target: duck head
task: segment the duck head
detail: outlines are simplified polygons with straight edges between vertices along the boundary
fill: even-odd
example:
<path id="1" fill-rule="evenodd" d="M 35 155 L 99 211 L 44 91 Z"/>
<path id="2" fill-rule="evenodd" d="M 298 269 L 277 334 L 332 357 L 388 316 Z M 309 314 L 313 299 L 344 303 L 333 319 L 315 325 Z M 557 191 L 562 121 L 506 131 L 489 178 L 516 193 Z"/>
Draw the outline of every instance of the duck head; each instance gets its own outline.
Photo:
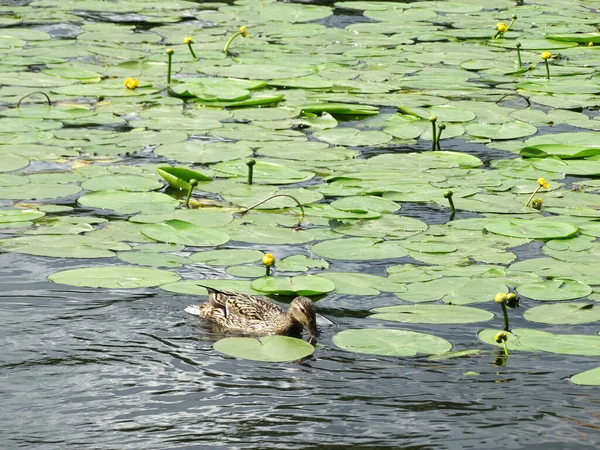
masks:
<path id="1" fill-rule="evenodd" d="M 306 328 L 311 339 L 316 340 L 318 333 L 316 322 L 316 309 L 314 303 L 309 297 L 300 296 L 293 299 L 290 305 L 288 314 L 296 321 L 302 324 Z"/>

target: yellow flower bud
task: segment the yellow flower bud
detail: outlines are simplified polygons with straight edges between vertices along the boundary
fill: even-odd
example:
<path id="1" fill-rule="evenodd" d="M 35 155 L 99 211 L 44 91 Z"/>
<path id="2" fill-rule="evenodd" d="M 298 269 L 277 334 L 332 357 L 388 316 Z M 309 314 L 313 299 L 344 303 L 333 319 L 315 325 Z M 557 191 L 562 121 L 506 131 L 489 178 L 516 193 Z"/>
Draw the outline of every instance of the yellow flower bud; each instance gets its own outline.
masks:
<path id="1" fill-rule="evenodd" d="M 437 116 L 433 115 L 431 116 L 430 116 L 428 120 L 431 122 L 433 122 L 437 121 Z"/>
<path id="2" fill-rule="evenodd" d="M 594 46 L 594 44 L 591 40 L 590 43 L 589 41 L 587 45 L 590 46 Z"/>
<path id="3" fill-rule="evenodd" d="M 545 60 L 546 60 L 552 57 L 551 53 L 547 51 L 545 51 L 541 54 L 541 58 Z"/>
<path id="4" fill-rule="evenodd" d="M 247 30 L 246 26 L 240 26 L 239 30 L 243 38 L 247 37 Z"/>
<path id="5" fill-rule="evenodd" d="M 184 40 L 184 44 L 187 45 L 188 45 L 194 42 L 192 38 L 190 37 L 185 37 Z"/>
<path id="6" fill-rule="evenodd" d="M 268 267 L 273 266 L 275 263 L 275 258 L 272 254 L 268 253 L 266 254 L 265 254 L 262 260 L 263 265 L 267 266 Z"/>
<path id="7" fill-rule="evenodd" d="M 503 303 L 506 301 L 507 297 L 508 296 L 504 293 L 497 293 L 494 299 L 496 303 Z"/>
<path id="8" fill-rule="evenodd" d="M 506 23 L 502 22 L 500 22 L 496 24 L 496 29 L 501 33 L 505 32 L 507 30 L 507 26 Z"/>
<path id="9" fill-rule="evenodd" d="M 124 82 L 124 86 L 132 90 L 138 87 L 139 85 L 139 80 L 135 78 L 127 78 Z"/>
<path id="10" fill-rule="evenodd" d="M 507 341 L 507 334 L 504 332 L 500 332 L 495 335 L 494 339 L 496 343 L 502 343 L 503 341 Z"/>
<path id="11" fill-rule="evenodd" d="M 545 178 L 539 178 L 537 181 L 540 187 L 544 187 L 542 188 L 547 189 L 549 188 L 549 183 L 546 182 Z"/>
<path id="12" fill-rule="evenodd" d="M 174 50 L 170 48 L 167 48 L 165 52 L 166 52 L 167 55 L 172 55 L 174 52 Z"/>

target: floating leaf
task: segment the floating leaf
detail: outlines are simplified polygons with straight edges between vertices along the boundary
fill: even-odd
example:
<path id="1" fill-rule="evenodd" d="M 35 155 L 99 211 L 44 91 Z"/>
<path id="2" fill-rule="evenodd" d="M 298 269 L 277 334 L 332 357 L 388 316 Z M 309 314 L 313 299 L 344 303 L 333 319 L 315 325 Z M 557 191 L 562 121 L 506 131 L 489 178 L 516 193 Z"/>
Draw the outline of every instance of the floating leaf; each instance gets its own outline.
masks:
<path id="1" fill-rule="evenodd" d="M 147 225 L 142 228 L 142 233 L 146 236 L 157 241 L 162 242 L 183 244 L 187 246 L 217 246 L 225 243 L 230 240 L 229 235 L 221 231 L 208 228 L 200 227 L 189 222 L 178 220 L 169 220 L 164 223 Z"/>
<path id="2" fill-rule="evenodd" d="M 46 256 L 64 258 L 104 258 L 116 256 L 113 250 L 131 250 L 130 246 L 122 242 L 105 240 L 90 236 L 84 236 L 76 235 L 67 237 L 63 235 L 33 235 L 0 240 L 0 247 L 5 251 L 41 256 Z"/>
<path id="3" fill-rule="evenodd" d="M 570 377 L 571 382 L 578 385 L 596 386 L 600 386 L 600 367 L 596 367 L 598 368 L 591 369 L 587 371 L 579 373 Z"/>
<path id="4" fill-rule="evenodd" d="M 470 307 L 453 305 L 427 305 L 401 305 L 377 308 L 373 310 L 376 314 L 370 316 L 370 318 L 407 323 L 449 324 L 481 322 L 490 320 L 495 316 L 491 313 L 484 310 Z"/>
<path id="5" fill-rule="evenodd" d="M 98 287 L 118 289 L 130 289 L 155 286 L 166 283 L 171 283 L 177 281 L 180 277 L 171 272 L 154 269 L 133 267 L 134 266 L 106 266 L 102 267 L 97 267 L 65 270 L 53 274 L 48 277 L 53 282 L 75 286 Z"/>
<path id="6" fill-rule="evenodd" d="M 516 289 L 519 294 L 535 300 L 550 301 L 554 301 L 575 299 L 585 297 L 592 293 L 592 288 L 586 284 L 578 281 L 570 280 L 553 279 L 551 280 L 527 284 L 521 284 Z"/>
<path id="7" fill-rule="evenodd" d="M 406 285 L 393 282 L 387 278 L 369 274 L 345 272 L 323 272 L 318 276 L 331 280 L 335 285 L 335 293 L 351 295 L 378 295 L 380 291 L 387 292 L 404 292 L 406 289 Z"/>
<path id="8" fill-rule="evenodd" d="M 259 291 L 269 294 L 292 295 L 309 296 L 327 293 L 333 291 L 335 287 L 333 283 L 327 279 L 314 275 L 302 275 L 294 277 L 278 277 L 272 276 L 260 278 L 252 282 L 252 288 Z"/>
<path id="9" fill-rule="evenodd" d="M 592 323 L 600 320 L 600 306 L 597 304 L 576 302 L 578 303 L 562 303 L 536 306 L 527 310 L 523 315 L 524 318 L 533 322 L 551 324 L 573 324 Z"/>
<path id="10" fill-rule="evenodd" d="M 258 261 L 262 259 L 264 255 L 264 253 L 257 250 L 241 249 L 218 249 L 194 253 L 190 257 L 191 261 L 204 264 L 222 266 L 229 266 L 235 264 L 244 264 Z"/>
<path id="11" fill-rule="evenodd" d="M 562 239 L 569 238 L 576 235 L 579 228 L 569 223 L 552 221 L 545 219 L 534 219 L 530 220 L 516 219 L 510 220 L 486 222 L 485 229 L 491 232 L 505 236 L 547 240 L 554 239 Z"/>
<path id="12" fill-rule="evenodd" d="M 485 279 L 482 283 L 482 279 L 461 277 L 447 277 L 430 281 L 409 284 L 406 292 L 398 294 L 401 299 L 412 302 L 424 302 L 438 300 L 442 300 L 446 303 L 457 305 L 461 305 L 487 301 L 491 301 L 498 292 L 508 293 L 508 289 L 503 283 L 490 279 Z"/>
<path id="13" fill-rule="evenodd" d="M 403 357 L 414 356 L 417 354 L 424 354 L 428 355 L 444 353 L 448 351 L 452 348 L 452 344 L 446 340 L 432 335 L 405 330 L 389 329 L 352 329 L 342 331 L 333 336 L 333 343 L 340 348 L 353 352 L 389 356 L 399 356 Z"/>
<path id="14" fill-rule="evenodd" d="M 271 335 L 267 336 L 253 338 L 247 337 L 232 337 L 221 339 L 214 344 L 215 350 L 233 357 L 257 361 L 272 362 L 283 362 L 292 361 L 304 358 L 312 354 L 316 348 L 301 339 L 285 336 Z"/>
<path id="15" fill-rule="evenodd" d="M 529 329 L 513 329 L 511 333 L 506 333 L 508 338 L 506 342 L 509 349 L 513 350 L 536 351 L 541 351 L 560 354 L 578 355 L 587 356 L 600 356 L 600 336 L 596 336 L 572 334 L 555 334 L 539 330 Z M 496 343 L 494 337 L 501 330 L 485 329 L 478 333 L 479 339 L 486 343 L 501 347 L 501 344 Z"/>

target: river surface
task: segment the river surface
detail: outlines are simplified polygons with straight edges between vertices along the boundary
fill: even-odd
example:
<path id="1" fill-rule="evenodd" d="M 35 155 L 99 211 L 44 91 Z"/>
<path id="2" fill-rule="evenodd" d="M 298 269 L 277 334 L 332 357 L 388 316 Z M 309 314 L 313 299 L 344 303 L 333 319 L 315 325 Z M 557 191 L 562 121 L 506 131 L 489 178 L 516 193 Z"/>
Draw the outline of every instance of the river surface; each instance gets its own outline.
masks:
<path id="1" fill-rule="evenodd" d="M 318 302 L 318 309 L 333 321 L 321 320 L 321 344 L 313 358 L 301 364 L 273 364 L 234 359 L 216 353 L 211 346 L 217 337 L 205 329 L 198 318 L 184 314 L 183 309 L 198 298 L 156 290 L 121 291 L 63 287 L 44 280 L 46 276 L 65 264 L 59 260 L 3 253 L 0 257 L 0 349 L 0 440 L 2 449 L 20 448 L 53 449 L 59 448 L 96 449 L 304 448 L 309 449 L 349 448 L 460 449 L 466 448 L 597 449 L 600 444 L 600 402 L 596 388 L 571 385 L 567 378 L 594 365 L 589 358 L 538 354 L 534 360 L 527 352 L 512 352 L 505 367 L 496 365 L 496 356 L 483 343 L 484 354 L 438 362 L 422 358 L 398 358 L 352 354 L 334 347 L 330 339 L 337 329 L 383 326 L 380 321 L 363 318 L 375 300 L 367 296 L 362 304 L 343 296 L 330 296 Z M 410 326 L 413 330 L 430 332 L 453 341 L 456 350 L 472 348 L 480 324 L 466 330 L 464 326 Z M 377 296 L 377 305 L 395 304 L 393 294 Z M 576 326 L 572 332 L 591 332 L 592 327 Z M 384 270 L 384 262 L 374 265 L 374 272 Z M 514 327 L 524 326 L 515 316 Z"/>
<path id="2" fill-rule="evenodd" d="M 262 363 L 226 357 L 213 350 L 212 344 L 221 337 L 206 329 L 198 318 L 184 313 L 185 306 L 203 300 L 192 296 L 165 292 L 159 289 L 115 290 L 72 288 L 47 281 L 47 275 L 83 263 L 2 252 L 0 256 L 0 450 L 20 449 L 280 449 L 600 449 L 600 398 L 597 388 L 572 385 L 567 378 L 599 364 L 587 357 L 512 352 L 503 367 L 501 355 L 476 339 L 482 324 L 450 326 L 410 325 L 410 329 L 434 334 L 452 341 L 455 350 L 479 348 L 484 352 L 474 356 L 438 361 L 423 357 L 405 358 L 363 355 L 340 350 L 332 344 L 332 335 L 343 329 L 390 326 L 385 322 L 365 318 L 371 308 L 399 303 L 393 293 L 361 298 L 332 294 L 318 302 L 321 338 L 313 358 L 301 363 Z M 444 222 L 434 207 L 403 205 L 403 213 L 434 224 Z M 385 267 L 398 261 L 379 261 L 369 264 L 369 273 L 385 276 Z M 333 261 L 332 271 L 363 270 L 364 265 Z M 597 334 L 597 325 L 571 326 L 571 333 Z M 512 327 L 532 326 L 518 314 L 512 314 Z M 200 273 L 207 268 L 195 263 L 183 269 Z M 498 313 L 494 304 L 481 303 L 477 307 Z M 540 249 L 534 245 L 525 249 L 530 257 Z M 497 314 L 494 324 L 498 327 L 501 320 Z"/>

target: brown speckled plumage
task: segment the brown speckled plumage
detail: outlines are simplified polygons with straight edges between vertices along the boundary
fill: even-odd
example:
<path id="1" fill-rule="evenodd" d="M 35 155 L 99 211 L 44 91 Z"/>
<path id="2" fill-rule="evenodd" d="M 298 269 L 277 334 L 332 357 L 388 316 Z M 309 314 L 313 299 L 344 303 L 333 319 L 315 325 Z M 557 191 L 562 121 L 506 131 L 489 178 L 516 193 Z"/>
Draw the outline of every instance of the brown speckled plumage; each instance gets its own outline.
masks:
<path id="1" fill-rule="evenodd" d="M 246 334 L 256 334 L 260 335 L 273 334 L 299 335 L 304 326 L 313 340 L 317 338 L 316 315 L 314 304 L 308 297 L 296 297 L 290 304 L 288 312 L 263 297 L 260 297 L 220 290 L 204 286 L 210 292 L 208 301 L 199 306 L 200 316 L 225 329 Z"/>

